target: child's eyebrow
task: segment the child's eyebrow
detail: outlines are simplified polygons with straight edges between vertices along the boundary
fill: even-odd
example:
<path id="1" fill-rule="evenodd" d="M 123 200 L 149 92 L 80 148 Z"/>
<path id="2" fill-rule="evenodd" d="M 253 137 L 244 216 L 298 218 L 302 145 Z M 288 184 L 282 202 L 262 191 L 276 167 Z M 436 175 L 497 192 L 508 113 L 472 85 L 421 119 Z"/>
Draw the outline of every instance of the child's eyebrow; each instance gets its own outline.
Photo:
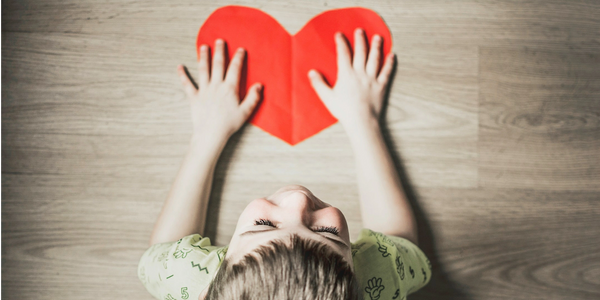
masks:
<path id="1" fill-rule="evenodd" d="M 271 231 L 277 230 L 277 228 L 269 228 L 271 229 L 259 230 L 253 230 L 247 231 L 241 234 L 240 233 L 240 237 L 249 236 L 258 234 Z M 326 238 L 328 240 L 332 241 L 338 245 L 339 245 L 344 249 L 349 249 L 349 246 L 345 243 L 336 239 L 329 238 L 327 237 L 323 237 Z M 329 245 L 325 244 L 325 245 L 329 247 Z"/>

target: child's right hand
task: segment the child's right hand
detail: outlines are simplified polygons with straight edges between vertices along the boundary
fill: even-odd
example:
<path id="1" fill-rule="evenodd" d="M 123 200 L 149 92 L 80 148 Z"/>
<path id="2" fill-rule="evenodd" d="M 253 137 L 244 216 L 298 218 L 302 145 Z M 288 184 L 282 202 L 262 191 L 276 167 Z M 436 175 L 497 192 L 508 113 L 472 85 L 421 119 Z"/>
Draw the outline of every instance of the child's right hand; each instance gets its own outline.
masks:
<path id="1" fill-rule="evenodd" d="M 388 54 L 380 73 L 379 65 L 381 46 L 381 38 L 378 34 L 373 37 L 367 59 L 367 43 L 365 39 L 363 30 L 357 28 L 355 35 L 354 57 L 351 56 L 350 50 L 342 33 L 337 32 L 335 36 L 338 70 L 336 84 L 332 89 L 324 80 L 321 74 L 315 70 L 311 70 L 308 74 L 312 86 L 332 115 L 337 118 L 346 130 L 373 120 L 379 121 L 382 106 L 389 78 L 393 68 L 394 58 L 393 53 Z"/>

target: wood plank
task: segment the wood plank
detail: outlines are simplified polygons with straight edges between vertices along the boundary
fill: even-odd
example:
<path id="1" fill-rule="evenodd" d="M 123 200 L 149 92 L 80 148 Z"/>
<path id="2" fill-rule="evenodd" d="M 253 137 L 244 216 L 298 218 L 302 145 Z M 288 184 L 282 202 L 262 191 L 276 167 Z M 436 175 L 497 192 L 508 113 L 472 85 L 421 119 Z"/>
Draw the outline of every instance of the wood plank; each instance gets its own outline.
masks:
<path id="1" fill-rule="evenodd" d="M 599 53 L 559 52 L 519 47 L 513 49 L 481 48 L 480 99 L 480 185 L 486 187 L 529 188 L 559 190 L 600 190 L 600 100 L 600 57 Z"/>
<path id="2" fill-rule="evenodd" d="M 425 223 L 421 222 L 420 243 L 432 262 L 435 271 L 429 285 L 411 299 L 597 299 L 600 295 L 600 241 L 596 238 L 600 233 L 600 209 L 597 192 L 569 191 L 549 191 L 525 189 L 488 188 L 475 190 L 430 188 L 422 191 L 418 199 Z"/>
<path id="3" fill-rule="evenodd" d="M 393 147 L 400 156 L 413 185 L 417 187 L 477 187 L 477 144 L 478 126 L 477 122 L 478 106 L 478 85 L 477 81 L 478 67 L 478 51 L 476 47 L 458 45 L 445 47 L 444 51 L 440 51 L 439 46 L 423 44 L 415 47 L 402 45 L 397 52 L 397 71 L 389 101 L 387 119 L 388 135 Z"/>
<path id="4" fill-rule="evenodd" d="M 252 1 L 238 0 L 225 3 L 210 1 L 181 1 L 170 3 L 154 0 L 141 2 L 133 0 L 115 2 L 91 1 L 12 1 L 3 3 L 2 26 L 4 32 L 77 33 L 88 34 L 109 33 L 116 37 L 126 35 L 130 37 L 143 36 L 167 37 L 180 34 L 193 39 L 204 20 L 217 8 L 224 5 L 241 5 L 259 8 L 273 16 L 291 33 L 295 33 L 313 16 L 325 10 L 351 6 L 364 6 L 378 12 L 392 29 L 395 39 L 403 44 L 430 42 L 435 44 L 466 45 L 479 45 L 483 42 L 488 45 L 528 44 L 549 47 L 567 47 L 588 51 L 598 49 L 597 41 L 600 37 L 600 21 L 597 17 L 600 13 L 600 4 L 594 0 L 554 1 L 535 0 L 524 2 L 463 0 L 458 3 L 454 1 L 449 2 L 410 0 L 398 2 L 380 1 L 359 2 L 352 4 L 342 0 L 330 0 L 322 2 L 302 0 L 291 3 L 283 1 Z"/>

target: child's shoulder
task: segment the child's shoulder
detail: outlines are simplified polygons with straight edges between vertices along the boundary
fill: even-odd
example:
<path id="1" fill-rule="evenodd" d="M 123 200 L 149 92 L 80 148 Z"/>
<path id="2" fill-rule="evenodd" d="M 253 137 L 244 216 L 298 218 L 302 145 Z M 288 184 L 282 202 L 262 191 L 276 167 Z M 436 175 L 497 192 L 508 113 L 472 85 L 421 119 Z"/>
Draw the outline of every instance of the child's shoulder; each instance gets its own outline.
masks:
<path id="1" fill-rule="evenodd" d="M 352 255 L 355 273 L 361 289 L 365 294 L 365 299 L 369 299 L 374 291 L 378 291 L 387 298 L 400 299 L 426 285 L 431 277 L 431 265 L 429 260 L 419 247 L 407 239 L 395 236 L 391 236 L 365 228 L 361 231 L 357 240 L 351 246 Z"/>
<path id="2" fill-rule="evenodd" d="M 387 235 L 380 232 L 377 232 L 367 228 L 363 228 L 360 232 L 357 240 L 351 244 L 353 248 L 359 247 L 362 244 L 372 244 L 374 243 L 392 245 L 401 249 L 408 252 L 408 248 L 415 248 L 419 249 L 419 247 L 409 240 L 403 237 Z"/>
<path id="3" fill-rule="evenodd" d="M 224 258 L 228 247 L 218 247 L 212 245 L 209 238 L 203 237 L 198 234 L 193 234 L 182 238 L 178 241 L 156 244 L 147 249 L 140 259 L 138 266 L 138 277 L 147 290 L 158 299 L 169 298 L 186 288 L 186 294 L 198 296 L 201 291 L 209 284 Z"/>

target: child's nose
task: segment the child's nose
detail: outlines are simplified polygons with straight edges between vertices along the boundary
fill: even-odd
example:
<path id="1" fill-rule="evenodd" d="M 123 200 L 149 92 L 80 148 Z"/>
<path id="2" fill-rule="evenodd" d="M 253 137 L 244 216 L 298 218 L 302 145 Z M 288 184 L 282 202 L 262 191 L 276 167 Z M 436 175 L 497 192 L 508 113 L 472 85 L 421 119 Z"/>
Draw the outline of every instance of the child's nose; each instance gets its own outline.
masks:
<path id="1" fill-rule="evenodd" d="M 290 193 L 283 198 L 279 206 L 286 209 L 286 213 L 291 217 L 297 217 L 302 219 L 309 213 L 315 210 L 314 203 L 310 197 L 303 193 L 299 191 L 295 191 Z"/>

